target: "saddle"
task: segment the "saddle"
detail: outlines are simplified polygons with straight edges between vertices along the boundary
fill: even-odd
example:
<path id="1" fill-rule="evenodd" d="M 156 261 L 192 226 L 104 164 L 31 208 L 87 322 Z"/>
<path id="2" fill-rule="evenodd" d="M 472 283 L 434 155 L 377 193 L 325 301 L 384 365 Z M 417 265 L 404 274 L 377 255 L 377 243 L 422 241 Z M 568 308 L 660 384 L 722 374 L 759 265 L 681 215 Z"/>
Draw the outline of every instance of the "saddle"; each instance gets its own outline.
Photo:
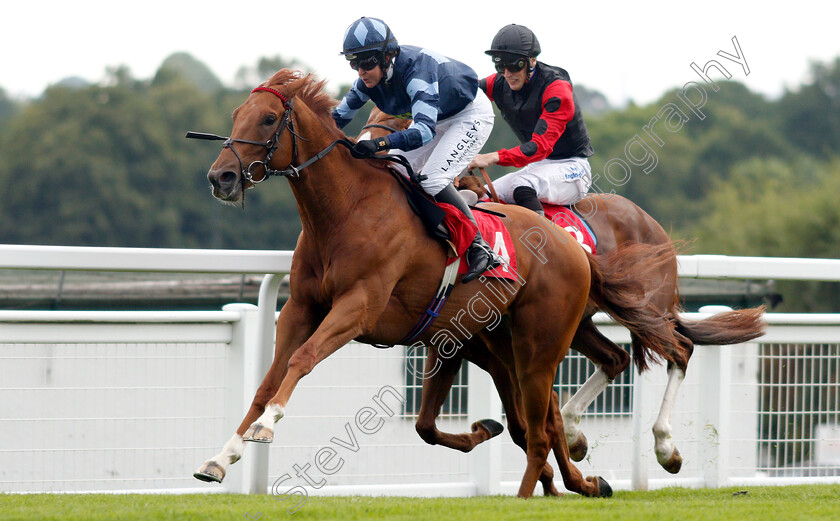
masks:
<path id="1" fill-rule="evenodd" d="M 431 199 L 414 179 L 416 179 L 409 166 L 409 177 L 389 166 L 388 170 L 401 186 L 410 206 L 417 215 L 430 235 L 443 243 L 447 252 L 447 266 L 437 292 L 429 305 L 414 327 L 401 339 L 395 345 L 409 345 L 429 328 L 438 316 L 454 287 L 457 275 L 465 273 L 467 269 L 466 263 L 459 262 L 477 233 L 475 225 L 453 206 L 443 203 L 438 203 Z M 479 220 L 478 212 L 491 215 L 498 221 L 496 228 L 502 228 L 495 234 L 499 237 L 509 263 L 489 271 L 486 276 L 502 278 L 516 279 L 516 264 L 513 245 L 509 234 L 499 218 L 505 215 L 474 207 L 474 216 Z M 394 345 L 381 344 L 372 344 L 378 348 L 390 348 Z"/>
<path id="2" fill-rule="evenodd" d="M 454 237 L 450 225 L 460 229 L 472 225 L 466 224 L 457 210 L 448 211 L 447 205 L 435 201 L 412 179 L 416 178 L 411 170 L 408 177 L 388 164 L 388 171 L 398 182 L 405 193 L 408 202 L 411 208 L 420 219 L 428 233 L 434 238 L 444 244 L 449 258 L 453 259 L 461 256 L 472 240 L 472 236 L 467 240 L 463 237 Z M 474 206 L 473 210 L 500 217 L 506 217 L 500 213 Z M 456 222 L 462 222 L 461 227 Z"/>

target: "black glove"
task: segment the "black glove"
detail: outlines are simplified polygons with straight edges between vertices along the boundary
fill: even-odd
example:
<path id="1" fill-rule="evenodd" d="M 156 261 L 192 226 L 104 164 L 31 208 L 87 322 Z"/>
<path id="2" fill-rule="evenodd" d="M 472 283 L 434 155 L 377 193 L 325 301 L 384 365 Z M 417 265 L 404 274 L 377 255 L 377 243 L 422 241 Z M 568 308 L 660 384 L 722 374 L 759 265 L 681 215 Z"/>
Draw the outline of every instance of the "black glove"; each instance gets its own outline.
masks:
<path id="1" fill-rule="evenodd" d="M 361 140 L 356 143 L 353 150 L 361 157 L 368 158 L 375 156 L 376 152 L 391 149 L 391 144 L 388 136 L 384 136 L 376 139 Z"/>

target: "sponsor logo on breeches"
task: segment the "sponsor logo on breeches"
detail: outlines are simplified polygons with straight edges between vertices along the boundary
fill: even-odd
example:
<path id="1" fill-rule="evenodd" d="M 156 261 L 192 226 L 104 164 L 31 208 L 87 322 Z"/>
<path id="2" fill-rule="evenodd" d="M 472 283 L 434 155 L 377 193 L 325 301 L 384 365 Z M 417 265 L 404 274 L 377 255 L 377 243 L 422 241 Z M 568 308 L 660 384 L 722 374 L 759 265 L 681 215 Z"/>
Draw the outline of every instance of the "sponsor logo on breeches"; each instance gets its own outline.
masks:
<path id="1" fill-rule="evenodd" d="M 565 174 L 565 181 L 571 181 L 575 179 L 582 178 L 584 173 L 582 168 L 579 165 L 573 164 L 569 166 L 569 172 Z"/>
<path id="2" fill-rule="evenodd" d="M 442 171 L 446 172 L 453 163 L 460 163 L 465 155 L 476 147 L 479 134 L 478 129 L 481 125 L 480 120 L 474 120 L 470 129 L 464 134 L 464 138 L 457 142 L 448 155 L 449 159 L 447 159 L 446 167 L 442 168 Z"/>

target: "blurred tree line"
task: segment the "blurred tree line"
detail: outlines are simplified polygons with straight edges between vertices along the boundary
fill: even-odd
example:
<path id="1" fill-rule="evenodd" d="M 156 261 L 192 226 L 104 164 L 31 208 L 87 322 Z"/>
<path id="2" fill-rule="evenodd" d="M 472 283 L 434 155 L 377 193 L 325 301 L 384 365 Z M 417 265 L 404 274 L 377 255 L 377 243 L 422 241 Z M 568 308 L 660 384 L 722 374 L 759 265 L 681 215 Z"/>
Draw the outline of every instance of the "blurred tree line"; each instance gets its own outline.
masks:
<path id="1" fill-rule="evenodd" d="M 227 135 L 231 126 L 231 114 L 252 87 L 285 65 L 306 70 L 306 65 L 276 57 L 265 58 L 253 66 L 242 67 L 232 88 L 224 86 L 205 65 L 182 52 L 168 57 L 151 80 L 138 80 L 124 67 L 110 68 L 103 84 L 57 83 L 33 100 L 11 100 L 0 87 L 0 185 L 4 187 L 0 239 L 3 243 L 198 248 L 293 249 L 301 227 L 296 206 L 285 180 L 275 179 L 247 192 L 245 209 L 221 205 L 211 197 L 205 173 L 219 152 L 218 143 L 184 140 L 187 129 Z M 813 64 L 808 82 L 772 101 L 735 82 L 718 82 L 719 91 L 707 87 L 702 119 L 682 101 L 677 88 L 650 105 L 610 108 L 601 93 L 575 85 L 597 154 L 591 160 L 597 184 L 593 191 L 614 191 L 632 199 L 652 215 L 677 238 L 691 239 L 691 253 L 840 258 L 840 207 L 835 200 L 840 180 L 840 57 L 833 62 Z M 514 146 L 517 141 L 499 116 L 485 151 Z M 366 118 L 370 103 L 345 131 L 356 136 Z M 494 178 L 511 169 L 493 168 L 491 174 Z M 337 89 L 340 96 L 349 86 L 343 85 Z"/>

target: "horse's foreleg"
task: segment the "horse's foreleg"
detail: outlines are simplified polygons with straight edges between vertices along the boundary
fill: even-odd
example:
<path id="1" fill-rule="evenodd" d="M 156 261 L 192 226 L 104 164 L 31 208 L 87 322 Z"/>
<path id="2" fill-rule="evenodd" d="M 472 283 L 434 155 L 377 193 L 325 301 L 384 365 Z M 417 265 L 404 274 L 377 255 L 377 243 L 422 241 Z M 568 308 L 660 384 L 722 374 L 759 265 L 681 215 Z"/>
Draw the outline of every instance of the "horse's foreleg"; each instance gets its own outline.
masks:
<path id="1" fill-rule="evenodd" d="M 226 473 L 226 468 L 240 459 L 244 451 L 243 435 L 250 424 L 263 412 L 266 402 L 274 395 L 285 372 L 288 361 L 294 350 L 309 337 L 315 326 L 314 320 L 310 313 L 290 299 L 283 308 L 278 319 L 277 326 L 274 359 L 258 390 L 244 419 L 237 430 L 220 452 L 203 464 L 194 474 L 196 478 L 205 481 L 222 482 Z"/>
<path id="2" fill-rule="evenodd" d="M 578 468 L 571 464 L 569 449 L 564 436 L 556 435 L 554 441 L 553 450 L 566 488 L 590 497 L 611 497 L 613 492 L 607 481 L 598 476 L 590 476 L 584 479 Z M 558 413 L 552 414 L 551 409 L 546 422 L 553 422 L 557 432 L 562 432 L 564 428 L 562 415 Z M 556 394 L 552 392 L 552 398 L 554 405 L 553 410 L 557 412 L 559 401 Z"/>
<path id="3" fill-rule="evenodd" d="M 574 300 L 563 300 L 570 305 L 556 309 L 551 324 L 547 325 L 543 319 L 549 300 L 535 299 L 532 303 L 519 305 L 512 329 L 512 352 L 515 362 L 515 374 L 518 387 L 521 392 L 521 406 L 526 425 L 527 455 L 527 465 L 518 493 L 519 497 L 530 497 L 547 461 L 548 452 L 554 448 L 560 470 L 566 489 L 588 496 L 606 495 L 607 487 L 603 487 L 601 478 L 584 478 L 578 469 L 571 464 L 561 418 L 557 401 L 551 408 L 552 388 L 558 366 L 568 352 L 575 332 L 575 327 L 581 320 L 581 314 L 575 314 Z M 584 302 L 580 302 L 580 311 L 582 314 Z M 546 423 L 554 420 L 554 425 L 550 426 Z"/>
<path id="4" fill-rule="evenodd" d="M 514 443 L 518 446 L 527 454 L 526 429 L 521 410 L 520 397 L 516 383 L 509 371 L 499 358 L 491 354 L 486 361 L 486 369 L 492 377 L 506 415 L 508 426 L 508 431 Z M 553 484 L 554 470 L 547 461 L 540 472 L 539 481 L 543 488 L 544 496 L 558 496 L 562 495 Z"/>
<path id="5" fill-rule="evenodd" d="M 586 455 L 588 448 L 587 438 L 579 428 L 582 415 L 597 396 L 601 394 L 611 381 L 598 365 L 596 370 L 562 408 L 561 413 L 563 419 L 564 433 L 571 457 L 575 461 L 581 461 Z"/>
<path id="6" fill-rule="evenodd" d="M 685 376 L 685 372 L 674 364 L 668 364 L 668 381 L 659 414 L 652 430 L 655 438 L 655 452 L 659 463 L 668 473 L 677 474 L 681 468 L 682 458 L 672 440 L 672 429 L 671 420 L 679 388 Z"/>
<path id="7" fill-rule="evenodd" d="M 319 363 L 349 342 L 362 334 L 367 326 L 372 327 L 375 320 L 382 312 L 388 299 L 372 297 L 383 290 L 380 285 L 377 292 L 370 288 L 360 286 L 336 299 L 332 308 L 311 336 L 289 358 L 286 372 L 279 383 L 277 391 L 266 404 L 264 411 L 248 428 L 243 436 L 246 441 L 272 442 L 274 437 L 274 424 L 284 415 L 286 406 L 292 393 L 300 380 Z M 391 292 L 389 288 L 385 294 Z"/>
<path id="8" fill-rule="evenodd" d="M 562 408 L 562 419 L 571 459 L 575 461 L 581 461 L 585 456 L 588 449 L 588 443 L 586 437 L 579 428 L 581 417 L 590 405 L 618 375 L 626 369 L 630 362 L 630 357 L 625 351 L 601 334 L 594 325 L 590 317 L 580 323 L 572 343 L 572 348 L 584 355 L 596 365 L 596 370 Z"/>
<path id="9" fill-rule="evenodd" d="M 546 414 L 548 409 L 548 395 L 553 378 L 549 382 L 545 374 L 523 372 L 518 375 L 518 383 L 522 392 L 522 404 L 523 414 L 526 424 L 526 469 L 517 495 L 524 498 L 531 497 L 539 477 L 547 462 L 547 457 L 549 450 L 549 442 L 545 427 Z"/>
<path id="10" fill-rule="evenodd" d="M 223 447 L 220 453 L 208 460 L 194 472 L 194 477 L 202 481 L 221 483 L 225 477 L 227 467 L 241 459 L 244 449 L 244 444 L 241 436 L 237 432 L 231 438 Z"/>

